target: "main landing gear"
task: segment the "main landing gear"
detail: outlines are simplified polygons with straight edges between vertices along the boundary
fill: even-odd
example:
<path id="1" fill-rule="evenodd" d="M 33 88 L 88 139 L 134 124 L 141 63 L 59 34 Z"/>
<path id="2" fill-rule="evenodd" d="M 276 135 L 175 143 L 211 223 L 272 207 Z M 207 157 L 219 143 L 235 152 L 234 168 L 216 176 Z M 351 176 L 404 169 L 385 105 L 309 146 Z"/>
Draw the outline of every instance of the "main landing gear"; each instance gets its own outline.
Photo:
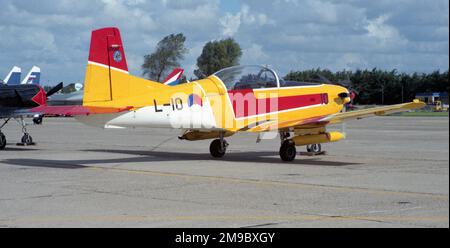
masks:
<path id="1" fill-rule="evenodd" d="M 16 120 L 22 127 L 22 131 L 23 135 L 20 143 L 17 143 L 17 145 L 22 146 L 30 146 L 35 145 L 31 136 L 27 131 L 26 125 L 27 126 L 22 116 L 19 121 L 16 118 Z M 4 122 L 0 127 L 0 150 L 4 150 L 7 144 L 6 136 L 4 134 L 1 130 L 11 119 L 12 118 L 7 118 Z"/>
<path id="2" fill-rule="evenodd" d="M 292 140 L 290 137 L 291 136 L 290 132 L 286 132 L 282 131 L 280 134 L 281 144 L 279 152 L 280 157 L 282 161 L 289 162 L 293 161 L 297 157 L 297 152 L 296 145 L 293 138 Z M 210 145 L 210 153 L 212 157 L 217 158 L 222 158 L 226 153 L 227 147 L 229 146 L 228 142 L 224 138 L 224 133 L 220 133 L 219 138 L 212 141 Z M 322 155 L 322 148 L 321 144 L 311 144 L 306 146 L 307 152 L 309 153 L 300 153 L 310 156 L 318 155 Z"/>
<path id="3" fill-rule="evenodd" d="M 224 156 L 226 152 L 228 146 L 229 146 L 228 142 L 224 139 L 224 136 L 222 132 L 220 135 L 220 138 L 218 139 L 213 140 L 210 145 L 210 154 L 215 158 L 220 158 Z"/>
<path id="4" fill-rule="evenodd" d="M 290 133 L 288 132 L 280 132 L 281 146 L 279 152 L 280 158 L 284 161 L 289 162 L 294 160 L 297 154 L 295 143 L 291 140 L 289 139 L 290 135 Z"/>
<path id="5" fill-rule="evenodd" d="M 4 135 L 2 131 L 1 131 L 4 126 L 10 121 L 10 118 L 9 118 L 4 121 L 4 122 L 0 127 L 0 150 L 4 150 L 7 144 L 6 136 Z"/>
<path id="6" fill-rule="evenodd" d="M 296 157 L 297 154 L 295 142 L 291 139 L 289 139 L 291 133 L 287 132 L 280 132 L 281 145 L 279 153 L 280 157 L 283 161 L 289 162 L 293 161 Z M 322 144 L 312 144 L 306 146 L 308 156 L 321 155 L 323 154 L 322 148 Z"/>
<path id="7" fill-rule="evenodd" d="M 0 150 L 4 150 L 6 146 L 7 142 L 5 135 L 0 131 Z"/>
<path id="8" fill-rule="evenodd" d="M 23 135 L 21 139 L 21 143 L 17 143 L 18 146 L 30 146 L 35 145 L 31 136 L 27 131 L 26 127 L 27 125 L 22 117 L 21 119 L 20 117 L 20 121 L 17 121 L 21 124 L 22 128 Z"/>

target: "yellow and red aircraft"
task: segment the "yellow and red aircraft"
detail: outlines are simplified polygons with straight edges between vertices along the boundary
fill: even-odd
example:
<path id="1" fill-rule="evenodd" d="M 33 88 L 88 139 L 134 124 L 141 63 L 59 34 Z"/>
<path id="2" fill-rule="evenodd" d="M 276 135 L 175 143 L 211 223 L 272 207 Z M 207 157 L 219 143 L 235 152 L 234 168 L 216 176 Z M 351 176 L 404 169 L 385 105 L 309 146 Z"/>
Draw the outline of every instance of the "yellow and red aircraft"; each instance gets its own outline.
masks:
<path id="1" fill-rule="evenodd" d="M 80 121 L 87 124 L 104 128 L 152 127 L 181 129 L 183 133 L 179 138 L 190 141 L 214 139 L 210 146 L 210 152 L 213 157 L 221 157 L 225 155 L 228 144 L 224 138 L 240 132 L 265 132 L 274 131 L 279 132 L 281 140 L 280 156 L 283 161 L 292 161 L 296 156 L 296 146 L 307 146 L 311 150 L 318 151 L 321 143 L 334 142 L 345 138 L 342 132 L 327 132 L 327 125 L 370 116 L 387 114 L 414 109 L 422 108 L 425 104 L 416 100 L 413 102 L 349 112 L 341 112 L 350 99 L 349 92 L 346 88 L 336 85 L 295 82 L 286 82 L 271 69 L 260 66 L 238 66 L 224 69 L 204 79 L 174 86 L 170 86 L 133 76 L 129 74 L 120 32 L 117 28 L 103 28 L 92 32 L 89 56 L 85 79 L 85 93 L 82 106 L 39 106 L 34 112 L 65 115 L 73 115 Z"/>

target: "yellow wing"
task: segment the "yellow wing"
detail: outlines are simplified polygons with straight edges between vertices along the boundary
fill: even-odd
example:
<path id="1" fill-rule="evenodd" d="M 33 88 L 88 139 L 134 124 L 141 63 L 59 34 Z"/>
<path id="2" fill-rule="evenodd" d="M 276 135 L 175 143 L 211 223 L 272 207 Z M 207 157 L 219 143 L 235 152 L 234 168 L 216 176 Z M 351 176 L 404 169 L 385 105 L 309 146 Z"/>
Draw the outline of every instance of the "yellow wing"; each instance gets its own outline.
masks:
<path id="1" fill-rule="evenodd" d="M 412 102 L 401 104 L 391 105 L 360 110 L 340 113 L 323 118 L 321 121 L 325 121 L 330 124 L 339 123 L 349 120 L 360 119 L 373 116 L 379 116 L 401 112 L 410 110 L 423 108 L 426 104 L 417 100 L 415 100 Z"/>
<path id="2" fill-rule="evenodd" d="M 254 132 L 260 132 L 278 130 L 293 128 L 307 129 L 311 129 L 325 126 L 331 124 L 339 123 L 350 120 L 360 119 L 373 116 L 379 116 L 416 109 L 423 108 L 426 104 L 418 100 L 414 100 L 413 102 L 401 104 L 392 105 L 380 107 L 376 107 L 367 109 L 348 112 L 337 113 L 337 114 L 326 116 L 319 116 L 314 118 L 306 119 L 296 119 L 283 122 L 279 122 L 275 120 L 266 122 L 262 124 L 258 124 L 253 127 L 248 129 L 247 131 Z"/>

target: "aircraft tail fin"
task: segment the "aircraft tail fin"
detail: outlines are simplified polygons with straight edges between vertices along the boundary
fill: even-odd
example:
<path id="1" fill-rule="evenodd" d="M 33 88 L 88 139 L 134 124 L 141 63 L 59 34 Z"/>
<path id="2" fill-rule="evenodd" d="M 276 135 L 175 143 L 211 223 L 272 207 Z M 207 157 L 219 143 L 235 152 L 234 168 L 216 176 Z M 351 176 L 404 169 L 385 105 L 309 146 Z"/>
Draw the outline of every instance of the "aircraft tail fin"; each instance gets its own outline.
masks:
<path id="1" fill-rule="evenodd" d="M 39 85 L 40 83 L 40 79 L 41 71 L 39 67 L 35 66 L 32 67 L 32 68 L 21 83 L 22 84 L 34 84 Z"/>
<path id="2" fill-rule="evenodd" d="M 180 68 L 176 68 L 163 80 L 163 84 L 173 86 L 177 85 L 181 82 L 181 78 L 184 72 L 184 69 Z"/>
<path id="3" fill-rule="evenodd" d="M 143 88 L 151 87 L 155 88 L 164 87 L 165 85 L 143 79 L 129 75 L 127 62 L 121 37 L 119 29 L 114 27 L 109 27 L 92 31 L 88 62 L 85 79 L 83 105 L 97 106 L 102 105 L 106 102 L 114 102 L 141 93 Z"/>
<path id="4" fill-rule="evenodd" d="M 114 92 L 120 92 L 121 89 L 127 91 L 127 87 L 128 67 L 119 30 L 116 28 L 104 28 L 92 31 L 90 47 L 88 60 L 88 64 L 85 79 L 85 92 L 84 101 L 85 103 L 94 102 L 103 102 L 112 101 L 115 97 Z M 120 85 L 116 81 L 124 81 Z"/>
<path id="5" fill-rule="evenodd" d="M 16 85 L 20 84 L 21 76 L 21 68 L 14 66 L 8 74 L 4 80 L 4 83 L 10 85 Z"/>

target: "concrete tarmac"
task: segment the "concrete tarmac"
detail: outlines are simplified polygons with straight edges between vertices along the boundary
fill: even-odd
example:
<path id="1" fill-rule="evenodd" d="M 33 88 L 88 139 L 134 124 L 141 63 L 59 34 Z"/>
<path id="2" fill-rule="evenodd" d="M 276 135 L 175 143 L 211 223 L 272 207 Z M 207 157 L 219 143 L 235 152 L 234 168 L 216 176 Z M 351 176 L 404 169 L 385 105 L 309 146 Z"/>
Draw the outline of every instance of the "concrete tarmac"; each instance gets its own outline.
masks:
<path id="1" fill-rule="evenodd" d="M 347 140 L 332 144 L 324 144 L 327 155 L 314 157 L 300 156 L 292 163 L 283 163 L 278 156 L 279 139 L 264 140 L 256 145 L 256 134 L 239 134 L 227 139 L 230 145 L 227 155 L 222 159 L 212 159 L 209 154 L 209 141 L 190 142 L 177 140 L 180 131 L 161 129 L 105 130 L 88 127 L 72 119 L 46 118 L 42 126 L 30 126 L 29 130 L 38 146 L 30 147 L 14 146 L 21 136 L 19 125 L 12 122 L 3 130 L 9 141 L 7 149 L 0 152 L 0 227 L 444 227 L 449 228 L 449 119 L 416 117 L 374 117 L 346 124 Z"/>

